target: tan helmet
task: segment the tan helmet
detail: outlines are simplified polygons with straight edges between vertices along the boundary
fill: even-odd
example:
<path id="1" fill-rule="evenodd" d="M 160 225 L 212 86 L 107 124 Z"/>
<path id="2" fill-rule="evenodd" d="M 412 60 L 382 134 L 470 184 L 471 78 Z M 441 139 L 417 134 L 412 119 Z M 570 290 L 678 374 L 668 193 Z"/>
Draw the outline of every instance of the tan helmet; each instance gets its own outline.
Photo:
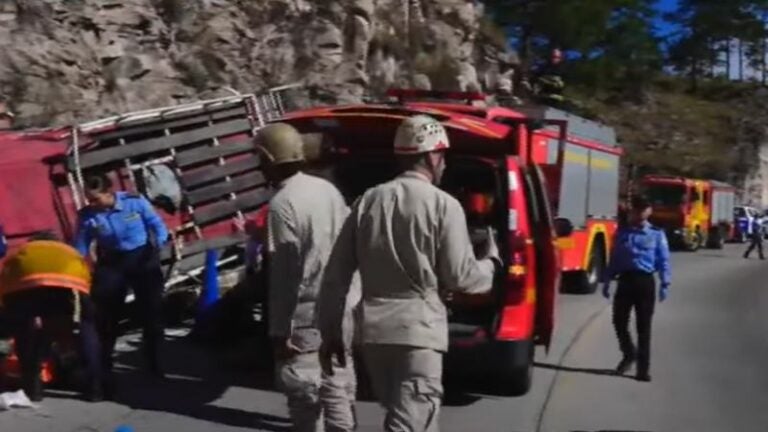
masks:
<path id="1" fill-rule="evenodd" d="M 304 149 L 302 138 L 298 131 L 291 125 L 284 123 L 276 123 L 268 125 L 257 132 L 255 139 L 255 143 L 256 149 L 262 156 L 267 158 L 270 162 L 277 165 L 294 162 L 301 162 L 305 160 Z"/>
<path id="2" fill-rule="evenodd" d="M 444 127 L 440 122 L 433 118 L 425 115 L 415 115 L 415 116 L 405 119 L 397 129 L 394 144 L 394 152 L 401 155 L 418 154 L 444 150 L 449 149 L 449 141 L 447 133 Z"/>

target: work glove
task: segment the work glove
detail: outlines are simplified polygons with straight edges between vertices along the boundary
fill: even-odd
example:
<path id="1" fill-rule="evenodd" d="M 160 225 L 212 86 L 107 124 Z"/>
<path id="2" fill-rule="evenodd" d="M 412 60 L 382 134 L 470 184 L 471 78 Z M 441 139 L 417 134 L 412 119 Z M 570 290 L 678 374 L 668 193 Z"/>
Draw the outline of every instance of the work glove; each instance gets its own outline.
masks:
<path id="1" fill-rule="evenodd" d="M 669 286 L 667 285 L 665 285 L 661 287 L 659 293 L 659 300 L 660 302 L 664 302 L 667 299 L 668 295 Z"/>
<path id="2" fill-rule="evenodd" d="M 272 342 L 274 355 L 280 361 L 285 361 L 290 359 L 301 353 L 300 349 L 293 344 L 289 338 L 273 338 Z"/>
<path id="3" fill-rule="evenodd" d="M 610 300 L 610 282 L 607 282 L 603 284 L 603 286 L 602 293 L 605 298 L 609 300 Z"/>
<path id="4" fill-rule="evenodd" d="M 485 256 L 486 259 L 491 259 L 501 266 L 502 262 L 501 262 L 499 249 L 496 240 L 495 233 L 491 227 L 487 227 L 487 238 Z"/>

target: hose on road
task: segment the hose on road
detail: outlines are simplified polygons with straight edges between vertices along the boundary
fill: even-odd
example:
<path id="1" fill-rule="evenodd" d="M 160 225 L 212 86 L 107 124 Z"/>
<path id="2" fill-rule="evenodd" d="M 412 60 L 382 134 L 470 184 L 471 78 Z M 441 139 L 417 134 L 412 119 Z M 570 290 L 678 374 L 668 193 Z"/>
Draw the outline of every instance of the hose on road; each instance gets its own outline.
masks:
<path id="1" fill-rule="evenodd" d="M 550 384 L 542 406 L 538 414 L 535 432 L 542 432 L 544 420 L 549 403 L 553 395 L 559 376 L 562 371 L 560 368 L 562 367 L 568 355 L 572 349 L 579 341 L 588 328 L 608 309 L 610 308 L 610 303 L 594 312 L 577 331 L 576 333 L 564 350 L 557 363 L 553 379 Z"/>

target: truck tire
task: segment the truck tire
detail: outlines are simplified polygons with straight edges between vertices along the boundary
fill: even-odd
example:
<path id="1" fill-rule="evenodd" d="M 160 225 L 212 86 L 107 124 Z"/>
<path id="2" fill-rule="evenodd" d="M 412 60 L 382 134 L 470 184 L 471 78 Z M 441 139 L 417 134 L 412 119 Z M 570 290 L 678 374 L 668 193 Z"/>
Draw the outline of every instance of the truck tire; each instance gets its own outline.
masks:
<path id="1" fill-rule="evenodd" d="M 699 228 L 696 229 L 691 239 L 691 241 L 685 244 L 685 249 L 689 252 L 696 252 L 701 248 L 703 239 Z"/>
<path id="2" fill-rule="evenodd" d="M 606 264 L 606 256 L 604 242 L 601 240 L 596 243 L 592 249 L 586 274 L 585 294 L 592 294 L 596 292 L 599 286 L 601 278 L 605 270 Z"/>
<path id="3" fill-rule="evenodd" d="M 718 227 L 713 229 L 710 234 L 708 240 L 708 247 L 710 248 L 719 250 L 724 248 L 725 242 L 724 230 Z"/>
<path id="4" fill-rule="evenodd" d="M 600 278 L 605 269 L 606 263 L 604 242 L 600 240 L 593 245 L 586 271 L 569 272 L 564 274 L 562 280 L 563 292 L 575 294 L 594 294 L 598 289 L 600 282 Z"/>

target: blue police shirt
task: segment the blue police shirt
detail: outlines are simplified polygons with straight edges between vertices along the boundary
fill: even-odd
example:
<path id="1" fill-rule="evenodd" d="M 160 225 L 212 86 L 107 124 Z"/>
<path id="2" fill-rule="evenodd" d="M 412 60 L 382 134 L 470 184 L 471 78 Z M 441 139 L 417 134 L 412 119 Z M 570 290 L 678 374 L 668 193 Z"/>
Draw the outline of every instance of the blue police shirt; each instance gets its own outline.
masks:
<path id="1" fill-rule="evenodd" d="M 626 226 L 619 229 L 616 234 L 608 267 L 604 275 L 603 282 L 607 283 L 623 272 L 640 271 L 651 273 L 658 272 L 661 284 L 664 288 L 671 283 L 670 253 L 666 236 L 663 231 L 654 228 L 646 221 L 641 227 Z"/>
<path id="2" fill-rule="evenodd" d="M 154 210 L 150 203 L 141 195 L 118 191 L 115 195 L 115 205 L 112 209 L 103 210 L 87 207 L 81 210 L 78 230 L 74 246 L 85 257 L 88 253 L 90 244 L 95 240 L 99 246 L 108 250 L 129 251 L 145 246 L 149 240 L 149 229 L 153 232 L 158 245 L 165 244 L 169 234 L 164 223 Z"/>
<path id="3" fill-rule="evenodd" d="M 763 219 L 759 217 L 755 217 L 753 220 L 752 225 L 752 234 L 755 235 L 760 235 L 763 231 L 762 220 Z"/>

